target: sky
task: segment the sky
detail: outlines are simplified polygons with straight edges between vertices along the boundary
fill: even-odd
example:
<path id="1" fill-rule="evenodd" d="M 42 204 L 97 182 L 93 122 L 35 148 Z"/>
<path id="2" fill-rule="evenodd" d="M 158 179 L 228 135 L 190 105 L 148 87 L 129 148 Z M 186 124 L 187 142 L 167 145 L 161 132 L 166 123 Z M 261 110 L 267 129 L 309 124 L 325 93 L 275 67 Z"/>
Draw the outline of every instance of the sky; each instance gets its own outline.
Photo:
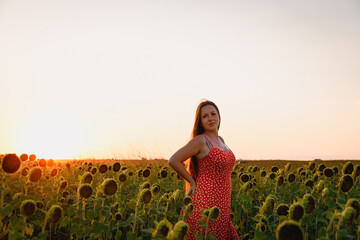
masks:
<path id="1" fill-rule="evenodd" d="M 174 1 L 170 0 L 139 1 L 81 0 L 0 0 L 0 153 L 35 153 L 38 158 L 71 159 L 115 158 L 119 159 L 160 158 L 168 159 L 190 140 L 197 106 L 203 98 L 216 103 L 220 110 L 221 122 L 219 133 L 238 159 L 248 160 L 259 159 L 308 160 L 317 158 L 326 159 L 360 159 L 360 2 L 356 0 L 303 0 L 299 1 L 273 0 Z"/>

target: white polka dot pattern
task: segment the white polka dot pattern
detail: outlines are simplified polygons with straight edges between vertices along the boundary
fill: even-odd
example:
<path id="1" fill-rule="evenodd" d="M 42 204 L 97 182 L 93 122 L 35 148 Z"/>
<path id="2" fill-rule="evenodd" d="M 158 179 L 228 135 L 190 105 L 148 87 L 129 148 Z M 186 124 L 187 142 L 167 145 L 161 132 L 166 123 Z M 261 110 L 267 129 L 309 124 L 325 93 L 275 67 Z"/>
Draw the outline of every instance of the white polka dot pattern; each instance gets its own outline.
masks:
<path id="1" fill-rule="evenodd" d="M 190 227 L 187 240 L 194 240 L 198 236 L 194 236 L 194 231 L 202 232 L 200 233 L 205 236 L 205 228 L 200 226 L 198 223 L 202 218 L 200 211 L 216 206 L 220 209 L 220 217 L 214 221 L 216 222 L 209 221 L 209 233 L 213 234 L 216 238 L 221 240 L 234 239 L 240 239 L 233 226 L 230 213 L 231 207 L 231 174 L 235 161 L 235 157 L 232 151 L 226 152 L 218 148 L 213 147 L 208 154 L 203 158 L 198 160 L 198 176 L 196 182 L 196 189 L 195 194 L 191 196 L 193 199 L 194 209 L 191 215 L 186 220 Z"/>

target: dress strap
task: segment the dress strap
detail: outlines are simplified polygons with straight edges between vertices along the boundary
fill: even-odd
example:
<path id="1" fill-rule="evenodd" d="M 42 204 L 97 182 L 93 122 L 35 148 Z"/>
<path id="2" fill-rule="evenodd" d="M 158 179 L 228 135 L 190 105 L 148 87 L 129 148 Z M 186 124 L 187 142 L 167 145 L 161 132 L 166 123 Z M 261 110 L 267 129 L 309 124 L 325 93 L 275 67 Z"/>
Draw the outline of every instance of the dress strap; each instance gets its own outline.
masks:
<path id="1" fill-rule="evenodd" d="M 224 140 L 220 135 L 219 138 L 223 143 L 229 152 L 229 150 L 230 150 L 228 146 L 225 144 Z"/>
<path id="2" fill-rule="evenodd" d="M 214 147 L 213 146 L 206 136 L 207 135 L 204 135 L 206 140 L 206 144 L 207 144 L 210 150 Z"/>

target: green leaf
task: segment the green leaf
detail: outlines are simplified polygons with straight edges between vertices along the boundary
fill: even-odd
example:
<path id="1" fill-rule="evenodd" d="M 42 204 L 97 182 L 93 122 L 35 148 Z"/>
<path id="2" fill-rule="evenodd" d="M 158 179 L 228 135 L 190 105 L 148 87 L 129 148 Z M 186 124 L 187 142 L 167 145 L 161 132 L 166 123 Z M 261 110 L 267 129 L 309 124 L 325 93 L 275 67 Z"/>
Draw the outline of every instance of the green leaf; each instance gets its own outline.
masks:
<path id="1" fill-rule="evenodd" d="M 12 216 L 10 219 L 10 224 L 12 229 L 21 229 L 23 224 L 23 223 L 22 219 L 18 217 L 15 215 L 16 216 Z"/>
<path id="2" fill-rule="evenodd" d="M 104 208 L 99 204 L 95 205 L 94 211 L 95 210 L 97 212 L 102 212 Z"/>
<path id="3" fill-rule="evenodd" d="M 9 234 L 9 239 L 20 239 L 21 237 L 21 233 L 17 231 L 10 231 Z"/>
<path id="4" fill-rule="evenodd" d="M 71 234 L 75 234 L 80 231 L 81 224 L 80 226 L 79 221 L 79 219 L 78 218 L 74 218 L 73 220 L 72 218 L 72 222 L 70 228 L 70 232 Z"/>
<path id="5" fill-rule="evenodd" d="M 104 211 L 103 214 L 103 215 L 106 219 L 110 219 L 109 218 L 111 215 L 112 214 L 108 211 Z"/>
<path id="6" fill-rule="evenodd" d="M 115 239 L 120 239 L 120 238 L 122 235 L 122 231 L 121 230 L 117 230 L 116 234 Z"/>
<path id="7" fill-rule="evenodd" d="M 322 218 L 316 218 L 316 221 L 322 223 L 326 224 L 327 226 L 328 222 L 326 219 Z"/>
<path id="8" fill-rule="evenodd" d="M 5 237 L 8 233 L 9 234 L 10 231 L 9 230 L 5 230 L 5 231 L 0 233 L 0 239 L 5 239 Z"/>
<path id="9" fill-rule="evenodd" d="M 44 231 L 44 232 L 39 233 L 38 237 L 39 235 L 39 238 L 44 239 L 46 239 L 48 235 L 48 231 Z"/>
<path id="10" fill-rule="evenodd" d="M 146 233 L 150 234 L 149 233 L 151 234 L 152 233 L 151 229 L 142 229 L 141 232 Z"/>
<path id="11" fill-rule="evenodd" d="M 62 228 L 60 227 L 65 227 L 71 222 L 71 218 L 67 216 L 65 216 L 60 223 L 59 227 Z"/>
<path id="12" fill-rule="evenodd" d="M 332 218 L 334 214 L 335 213 L 329 212 L 327 212 L 326 215 L 326 219 L 328 219 L 330 221 Z"/>
<path id="13" fill-rule="evenodd" d="M 7 216 L 12 213 L 13 209 L 13 208 L 12 206 L 8 204 L 9 205 L 7 205 L 4 207 L 0 209 L 0 217 L 3 218 Z"/>
<path id="14" fill-rule="evenodd" d="M 67 212 L 66 215 L 70 217 L 71 217 L 75 215 L 76 215 L 77 210 L 75 208 L 71 207 L 69 207 L 66 212 Z"/>
<path id="15" fill-rule="evenodd" d="M 137 234 L 135 233 L 133 233 L 129 231 L 128 233 L 127 231 L 126 238 L 128 240 L 136 240 L 137 238 Z"/>
<path id="16" fill-rule="evenodd" d="M 266 234 L 263 232 L 257 231 L 259 230 L 255 230 L 254 239 L 261 240 L 266 240 Z"/>
<path id="17" fill-rule="evenodd" d="M 346 199 L 342 198 L 338 198 L 338 202 L 343 205 L 347 204 L 346 203 Z"/>
<path id="18" fill-rule="evenodd" d="M 98 214 L 93 210 L 88 210 L 86 214 L 87 218 L 91 220 L 96 219 L 94 218 L 98 217 Z"/>
<path id="19" fill-rule="evenodd" d="M 203 240 L 204 238 L 204 236 L 200 235 L 202 236 L 197 237 L 196 240 Z"/>
<path id="20" fill-rule="evenodd" d="M 131 222 L 135 220 L 136 219 L 138 218 L 134 216 L 130 216 L 126 221 Z"/>
<path id="21" fill-rule="evenodd" d="M 216 237 L 214 235 L 210 234 L 207 236 L 207 239 L 214 240 L 216 240 Z"/>
<path id="22" fill-rule="evenodd" d="M 199 222 L 199 226 L 206 227 L 206 223 L 202 222 Z"/>
<path id="23" fill-rule="evenodd" d="M 103 230 L 104 232 L 104 224 L 98 221 L 94 221 L 93 224 L 93 229 L 95 234 L 98 234 L 102 232 Z"/>
<path id="24" fill-rule="evenodd" d="M 93 224 L 93 229 L 95 234 L 99 234 L 103 231 L 106 231 L 106 225 L 103 223 L 98 221 L 94 221 Z"/>
<path id="25" fill-rule="evenodd" d="M 327 228 L 324 226 L 325 227 L 320 227 L 318 230 L 318 234 L 319 238 L 321 236 L 326 236 L 326 232 Z"/>
<path id="26" fill-rule="evenodd" d="M 38 226 L 38 227 L 43 225 L 43 221 L 38 220 L 34 220 L 30 222 L 32 223 L 36 226 Z"/>
<path id="27" fill-rule="evenodd" d="M 348 233 L 349 232 L 345 229 L 337 229 L 337 232 L 342 236 L 347 238 L 352 239 L 355 237 Z"/>
<path id="28" fill-rule="evenodd" d="M 79 227 L 77 232 L 75 233 L 76 237 L 81 239 L 85 237 L 86 233 L 85 233 L 84 229 L 83 229 L 80 227 Z"/>

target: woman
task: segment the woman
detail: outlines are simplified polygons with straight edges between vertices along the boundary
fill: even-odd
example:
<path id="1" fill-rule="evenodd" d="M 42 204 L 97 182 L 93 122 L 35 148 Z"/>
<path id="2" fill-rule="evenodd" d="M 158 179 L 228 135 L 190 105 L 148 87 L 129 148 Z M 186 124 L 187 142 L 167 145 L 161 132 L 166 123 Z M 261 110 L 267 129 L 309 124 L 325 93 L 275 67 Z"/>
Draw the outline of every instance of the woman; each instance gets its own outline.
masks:
<path id="1" fill-rule="evenodd" d="M 216 206 L 220 209 L 220 215 L 214 222 L 210 221 L 208 233 L 213 235 L 218 239 L 240 239 L 233 226 L 230 215 L 231 207 L 231 174 L 235 161 L 235 157 L 231 150 L 227 147 L 224 141 L 218 134 L 221 119 L 219 111 L 216 105 L 210 101 L 204 101 L 199 104 L 196 112 L 192 138 L 187 144 L 176 152 L 169 160 L 169 165 L 180 175 L 187 181 L 186 186 L 186 194 L 192 197 L 194 206 L 194 210 L 191 215 L 186 220 L 190 227 L 187 239 L 196 239 L 195 230 L 200 234 L 205 235 L 205 229 L 198 224 L 203 218 L 200 211 Z M 182 163 L 190 158 L 188 171 L 187 172 Z"/>

